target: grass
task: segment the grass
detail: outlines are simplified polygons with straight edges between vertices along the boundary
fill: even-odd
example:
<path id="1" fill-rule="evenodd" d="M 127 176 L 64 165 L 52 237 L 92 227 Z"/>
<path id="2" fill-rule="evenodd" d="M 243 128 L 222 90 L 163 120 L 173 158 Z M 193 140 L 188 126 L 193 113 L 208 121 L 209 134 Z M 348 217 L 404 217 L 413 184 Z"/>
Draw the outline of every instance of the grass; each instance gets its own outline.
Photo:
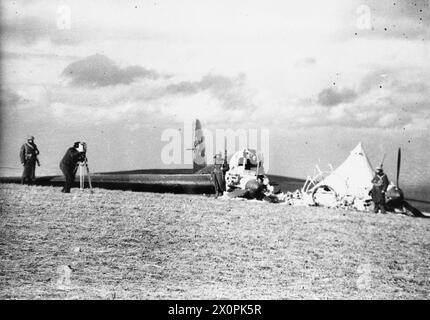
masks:
<path id="1" fill-rule="evenodd" d="M 298 207 L 260 202 L 216 199 L 203 196 L 145 193 L 96 189 L 94 194 L 73 189 L 71 194 L 61 194 L 60 188 L 1 184 L 0 189 L 0 298 L 5 299 L 311 299 L 428 299 L 430 291 L 430 252 L 430 219 L 417 219 L 397 214 L 377 215 L 371 213 L 308 207 Z"/>

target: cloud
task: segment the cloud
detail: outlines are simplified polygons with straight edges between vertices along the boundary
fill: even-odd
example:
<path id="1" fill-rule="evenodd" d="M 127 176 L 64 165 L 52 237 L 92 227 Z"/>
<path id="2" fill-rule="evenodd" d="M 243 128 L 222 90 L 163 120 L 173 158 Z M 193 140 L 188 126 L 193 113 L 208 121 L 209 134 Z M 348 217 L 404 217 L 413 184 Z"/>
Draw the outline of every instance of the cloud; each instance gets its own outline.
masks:
<path id="1" fill-rule="evenodd" d="M 83 87 L 87 86 L 92 87 L 101 87 L 122 84 L 129 84 L 140 78 L 151 79 L 157 79 L 161 76 L 154 71 L 146 69 L 140 66 L 132 66 L 121 68 L 116 65 L 114 61 L 103 55 L 99 54 L 96 54 L 70 64 L 63 70 L 62 75 L 70 79 L 71 81 L 71 85 Z"/>
<path id="2" fill-rule="evenodd" d="M 226 76 L 209 74 L 204 76 L 198 81 L 184 81 L 177 83 L 168 85 L 165 90 L 166 94 L 171 95 L 193 95 L 202 92 L 208 92 L 215 98 L 221 102 L 224 109 L 234 110 L 235 109 L 254 109 L 256 106 L 252 103 L 251 98 L 245 87 L 245 77 L 242 73 L 235 77 L 228 77 Z"/>
<path id="3" fill-rule="evenodd" d="M 174 84 L 169 85 L 166 90 L 167 92 L 179 94 L 192 94 L 196 93 L 200 91 L 207 90 L 218 93 L 226 90 L 228 91 L 235 86 L 243 86 L 244 78 L 243 74 L 236 78 L 232 78 L 224 76 L 218 75 L 205 75 L 198 81 L 184 81 Z"/>
<path id="4" fill-rule="evenodd" d="M 342 89 L 330 88 L 329 88 L 322 90 L 318 95 L 318 103 L 321 105 L 330 107 L 333 106 L 343 103 L 345 103 L 353 101 L 357 98 L 357 94 L 354 90 L 346 88 Z"/>
<path id="5" fill-rule="evenodd" d="M 39 114 L 54 113 L 55 119 L 66 117 L 81 121 L 83 115 L 89 121 L 99 123 L 131 123 L 138 125 L 152 114 L 156 114 L 161 118 L 176 121 L 180 119 L 197 117 L 211 125 L 235 124 L 243 126 L 251 123 L 274 127 L 287 125 L 296 128 L 336 127 L 349 128 L 380 128 L 422 130 L 430 124 L 428 85 L 429 73 L 419 69 L 403 68 L 374 70 L 367 73 L 344 88 L 327 88 L 315 94 L 294 97 L 281 100 L 270 92 L 250 87 L 245 76 L 241 74 L 230 76 L 218 74 L 206 74 L 195 80 L 183 80 L 178 74 L 171 77 L 157 77 L 152 81 L 135 81 L 126 85 L 111 86 L 108 84 L 126 82 L 122 76 L 113 81 L 111 77 L 103 78 L 107 75 L 125 71 L 129 80 L 140 74 L 140 68 L 120 68 L 110 62 L 101 80 L 96 76 L 91 79 L 85 78 L 76 86 L 62 86 L 58 84 L 51 88 L 25 86 L 16 88 L 16 94 L 12 93 L 2 100 L 21 105 L 27 109 L 32 106 L 37 109 Z M 104 56 L 103 61 L 112 62 Z M 96 75 L 101 73 L 92 71 Z"/>
<path id="6" fill-rule="evenodd" d="M 355 99 L 346 105 L 342 104 L 332 107 L 326 116 L 321 113 L 321 119 L 325 119 L 333 125 L 335 124 L 349 127 L 366 128 L 403 128 L 408 127 L 413 123 L 418 123 L 414 130 L 422 130 L 426 128 L 421 125 L 427 121 L 427 128 L 430 124 L 430 115 L 427 110 L 430 104 L 430 98 L 427 85 L 430 74 L 420 71 L 422 70 L 411 68 L 398 68 L 394 69 L 377 70 L 370 72 L 362 78 L 359 82 L 360 89 Z M 417 122 L 417 119 L 421 119 L 423 121 Z"/>
<path id="7" fill-rule="evenodd" d="M 0 93 L 1 91 L 0 97 L 1 95 L 0 106 L 2 108 L 11 108 L 16 106 L 22 101 L 22 97 L 17 93 L 7 88 L 1 88 Z"/>
<path id="8" fill-rule="evenodd" d="M 405 128 L 421 134 L 425 132 L 430 125 L 430 113 L 428 112 L 430 105 L 429 87 L 430 73 L 418 67 L 406 66 L 395 66 L 397 67 L 386 68 L 369 71 L 354 81 L 349 83 L 346 89 L 326 88 L 320 91 L 310 99 L 303 96 L 299 98 L 287 100 L 278 105 L 266 97 L 260 103 L 265 106 L 259 110 L 257 118 L 263 123 L 270 123 L 274 126 L 281 126 L 287 124 L 296 128 L 338 127 L 343 128 L 390 129 L 403 131 Z"/>
<path id="9" fill-rule="evenodd" d="M 20 117 L 27 118 L 50 119 L 56 123 L 60 119 L 68 119 L 69 124 L 88 123 L 108 124 L 119 123 L 131 123 L 138 126 L 147 119 L 154 119 L 154 113 L 159 119 L 168 119 L 174 121 L 193 118 L 197 117 L 208 123 L 238 123 L 250 117 L 257 108 L 253 95 L 254 91 L 247 87 L 245 76 L 241 74 L 234 76 L 215 74 L 206 74 L 193 81 L 183 79 L 180 75 L 168 76 L 153 75 L 155 80 L 147 81 L 135 81 L 125 85 L 111 85 L 119 83 L 125 84 L 142 75 L 140 67 L 119 68 L 107 57 L 97 58 L 95 64 L 87 62 L 91 57 L 78 61 L 85 61 L 83 68 L 80 63 L 76 69 L 74 62 L 65 68 L 65 72 L 71 71 L 74 77 L 69 77 L 72 85 L 64 85 L 60 83 L 49 85 L 18 85 L 15 92 L 20 96 L 19 100 L 15 97 L 14 101 L 19 105 Z M 100 64 L 101 59 L 104 63 Z"/>
<path id="10" fill-rule="evenodd" d="M 230 76 L 215 74 L 207 74 L 194 81 L 185 80 L 179 81 L 179 76 L 169 77 L 162 77 L 153 81 L 136 82 L 125 86 L 100 86 L 93 88 L 78 86 L 60 86 L 50 91 L 52 107 L 56 117 L 66 116 L 81 119 L 83 115 L 99 124 L 104 121 L 133 123 L 137 125 L 151 114 L 157 114 L 162 118 L 174 121 L 197 117 L 209 124 L 215 125 L 234 124 L 244 125 L 257 122 L 261 125 L 270 126 L 288 126 L 298 128 L 334 127 L 351 128 L 411 128 L 415 130 L 422 130 L 424 124 L 430 125 L 430 117 L 428 110 L 430 99 L 425 81 L 427 76 L 414 70 L 394 70 L 373 71 L 366 74 L 354 85 L 358 87 L 374 78 L 373 85 L 356 91 L 350 88 L 339 89 L 329 88 L 320 91 L 316 98 L 302 98 L 282 100 L 277 99 L 268 92 L 253 89 L 248 86 L 244 75 Z M 36 98 L 41 95 L 36 92 L 22 95 Z M 383 80 L 381 89 L 379 79 L 381 74 Z"/>
<path id="11" fill-rule="evenodd" d="M 138 127 L 144 124 L 147 119 L 154 119 L 156 114 L 158 120 L 179 121 L 187 119 L 198 118 L 208 124 L 245 123 L 257 108 L 253 97 L 248 90 L 244 75 L 231 76 L 212 74 L 207 74 L 196 80 L 192 81 L 186 80 L 180 81 L 181 77 L 176 75 L 171 77 L 161 77 L 153 81 L 141 81 L 132 83 L 128 85 L 88 87 L 78 86 L 64 86 L 58 85 L 50 90 L 50 103 L 45 103 L 51 108 L 41 108 L 40 112 L 48 113 L 47 117 L 52 117 L 57 121 L 62 118 L 68 118 L 70 123 L 86 122 L 109 125 L 116 123 L 125 123 L 132 124 Z"/>

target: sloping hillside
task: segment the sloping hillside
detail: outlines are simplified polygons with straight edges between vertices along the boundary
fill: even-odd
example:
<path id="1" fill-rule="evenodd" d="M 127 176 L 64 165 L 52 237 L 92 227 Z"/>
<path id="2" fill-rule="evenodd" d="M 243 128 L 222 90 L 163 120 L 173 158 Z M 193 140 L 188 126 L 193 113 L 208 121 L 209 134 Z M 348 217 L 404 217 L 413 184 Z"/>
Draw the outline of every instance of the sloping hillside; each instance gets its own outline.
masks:
<path id="1" fill-rule="evenodd" d="M 430 291 L 430 219 L 419 219 L 393 214 L 382 215 L 309 207 L 296 207 L 252 201 L 225 200 L 210 198 L 204 196 L 142 193 L 96 189 L 94 194 L 73 189 L 71 194 L 62 194 L 59 188 L 0 184 L 0 299 L 184 299 L 188 298 L 203 299 L 233 298 L 237 299 L 332 298 L 371 299 L 428 299 Z"/>

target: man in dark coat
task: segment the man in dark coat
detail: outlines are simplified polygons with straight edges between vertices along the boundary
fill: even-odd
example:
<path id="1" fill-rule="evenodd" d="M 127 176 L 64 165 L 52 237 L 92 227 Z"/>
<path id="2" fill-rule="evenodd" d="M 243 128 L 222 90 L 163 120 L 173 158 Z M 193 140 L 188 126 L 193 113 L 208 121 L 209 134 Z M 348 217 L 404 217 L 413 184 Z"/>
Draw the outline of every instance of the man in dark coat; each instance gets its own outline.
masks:
<path id="1" fill-rule="evenodd" d="M 380 208 L 382 214 L 386 214 L 385 201 L 385 194 L 387 190 L 389 183 L 388 177 L 383 171 L 382 167 L 377 167 L 375 171 L 376 173 L 374 177 L 371 181 L 373 185 L 371 192 L 372 199 L 374 203 L 374 212 L 377 214 Z"/>
<path id="2" fill-rule="evenodd" d="M 65 154 L 60 163 L 60 167 L 65 177 L 65 184 L 61 192 L 70 193 L 71 186 L 74 181 L 78 165 L 78 162 L 85 160 L 86 156 L 85 152 L 80 142 L 75 142 L 73 146 L 67 150 Z"/>
<path id="3" fill-rule="evenodd" d="M 22 184 L 26 183 L 30 185 L 34 182 L 35 178 L 35 172 L 36 162 L 39 166 L 40 164 L 37 158 L 39 154 L 39 150 L 34 142 L 34 136 L 29 136 L 26 143 L 23 144 L 20 150 L 20 158 L 22 165 L 23 163 L 24 168 L 21 181 Z"/>
<path id="4" fill-rule="evenodd" d="M 226 152 L 223 161 L 223 163 L 221 168 L 222 172 L 222 176 L 223 190 L 225 191 L 227 190 L 226 183 L 226 172 L 230 170 L 230 168 L 227 159 L 227 154 Z"/>
<path id="5" fill-rule="evenodd" d="M 223 191 L 225 190 L 225 186 L 222 167 L 223 165 L 222 158 L 221 154 L 218 154 L 214 156 L 214 162 L 213 169 L 211 175 L 211 180 L 214 186 L 215 190 L 215 198 L 216 198 L 223 195 Z"/>

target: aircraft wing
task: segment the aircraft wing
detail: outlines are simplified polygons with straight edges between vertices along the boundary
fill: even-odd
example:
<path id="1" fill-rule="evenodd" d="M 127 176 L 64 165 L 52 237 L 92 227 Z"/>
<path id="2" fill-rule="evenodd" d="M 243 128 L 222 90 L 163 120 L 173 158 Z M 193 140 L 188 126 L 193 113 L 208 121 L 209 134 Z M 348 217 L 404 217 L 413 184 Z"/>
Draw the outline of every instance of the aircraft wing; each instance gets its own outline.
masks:
<path id="1" fill-rule="evenodd" d="M 210 175 L 204 174 L 122 174 L 114 174 L 105 173 L 101 174 L 91 174 L 91 178 L 92 186 L 100 188 L 137 191 L 158 192 L 185 193 L 192 193 L 201 194 L 214 192 L 213 186 L 210 180 Z M 64 176 L 45 176 L 36 178 L 35 185 L 41 185 L 62 186 L 64 183 Z M 21 183 L 21 177 L 0 177 L 0 183 Z M 73 187 L 79 187 L 79 175 L 76 175 Z M 86 187 L 88 187 L 88 181 L 86 177 Z"/>
<path id="2" fill-rule="evenodd" d="M 163 172 L 165 171 L 161 170 L 141 170 L 146 173 L 135 173 L 140 171 L 134 171 L 97 173 L 91 174 L 91 180 L 93 187 L 99 188 L 136 191 L 157 192 L 185 193 L 196 194 L 209 194 L 214 193 L 214 188 L 210 180 L 210 174 L 206 173 L 198 173 L 194 174 L 186 173 L 176 173 L 172 170 Z M 303 186 L 304 180 L 287 177 L 272 175 L 268 175 L 271 184 L 275 185 L 279 190 L 284 192 L 297 190 Z M 36 178 L 35 185 L 41 185 L 60 186 L 64 185 L 64 176 L 44 176 Z M 0 183 L 21 183 L 21 177 L 0 177 Z M 77 173 L 73 187 L 79 187 L 79 176 Z M 86 178 L 86 188 L 88 181 Z"/>

